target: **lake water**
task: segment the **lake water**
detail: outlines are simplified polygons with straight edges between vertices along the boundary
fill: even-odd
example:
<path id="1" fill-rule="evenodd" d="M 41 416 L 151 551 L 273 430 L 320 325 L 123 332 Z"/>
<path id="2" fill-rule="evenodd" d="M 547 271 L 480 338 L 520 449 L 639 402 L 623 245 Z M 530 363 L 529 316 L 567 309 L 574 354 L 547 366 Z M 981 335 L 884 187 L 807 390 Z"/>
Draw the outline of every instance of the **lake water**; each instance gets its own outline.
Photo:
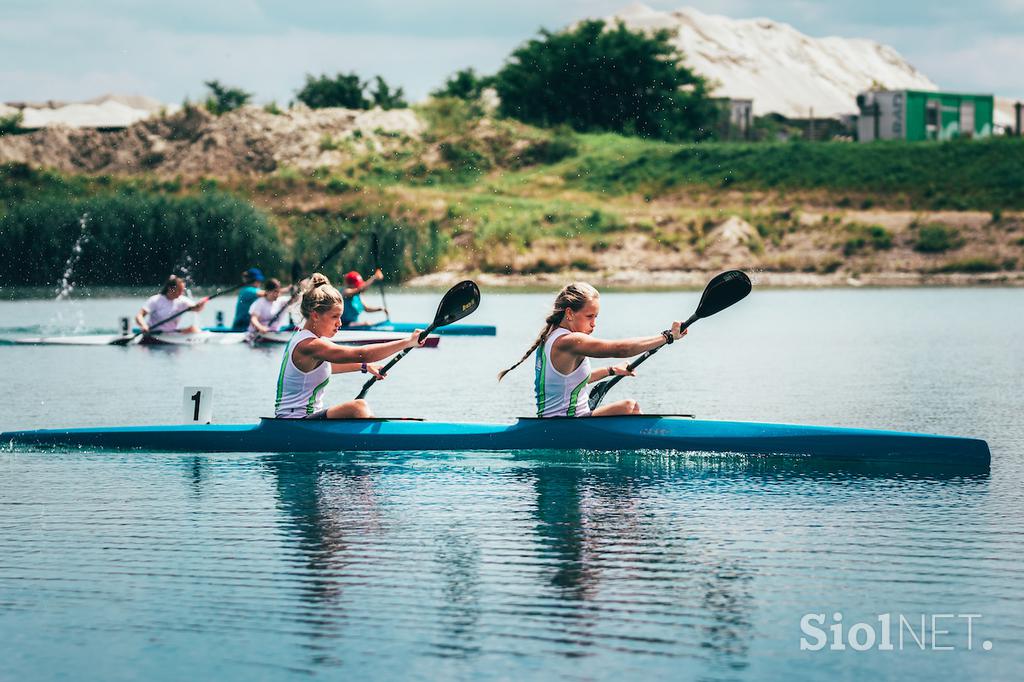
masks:
<path id="1" fill-rule="evenodd" d="M 1024 665 L 1024 359 L 1024 290 L 971 289 L 756 291 L 746 301 L 696 325 L 684 341 L 658 354 L 610 395 L 638 398 L 645 411 L 713 418 L 875 427 L 982 437 L 992 447 L 992 470 L 982 474 L 921 467 L 871 468 L 781 458 L 559 453 L 425 453 L 382 456 L 0 451 L 0 679 L 239 680 L 297 678 L 630 679 L 640 675 L 677 679 L 1015 679 Z M 280 348 L 1 347 L 4 395 L 0 429 L 179 422 L 185 385 L 213 387 L 215 422 L 247 422 L 271 412 Z M 497 338 L 443 337 L 439 349 L 412 352 L 368 397 L 378 415 L 469 421 L 501 420 L 532 411 L 532 370 L 528 362 L 498 385 L 494 374 L 521 356 L 534 339 L 553 295 L 485 293 L 480 309 L 469 321 L 497 324 Z M 114 330 L 118 317 L 135 313 L 142 298 L 0 302 L 0 337 Z M 608 337 L 648 334 L 692 313 L 700 292 L 604 295 L 597 334 Z M 842 628 L 883 637 L 879 616 L 890 613 L 892 650 L 800 650 L 802 617 L 823 613 L 825 634 L 839 612 Z M 395 320 L 428 320 L 440 295 L 391 293 L 387 299 Z M 362 375 L 332 379 L 326 399 L 340 402 L 356 395 Z"/>

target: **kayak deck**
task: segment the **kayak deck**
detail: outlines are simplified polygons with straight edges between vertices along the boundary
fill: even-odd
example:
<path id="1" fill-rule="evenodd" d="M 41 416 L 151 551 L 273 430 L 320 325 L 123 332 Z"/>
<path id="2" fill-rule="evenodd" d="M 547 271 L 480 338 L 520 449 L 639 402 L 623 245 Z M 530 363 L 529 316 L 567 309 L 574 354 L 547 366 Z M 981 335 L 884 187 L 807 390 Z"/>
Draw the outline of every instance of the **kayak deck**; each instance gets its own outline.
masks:
<path id="1" fill-rule="evenodd" d="M 737 453 L 763 455 L 799 455 L 825 459 L 952 464 L 990 465 L 990 454 L 987 442 L 978 439 L 849 428 L 699 420 L 668 416 L 640 415 L 628 416 L 542 419 L 522 418 L 511 424 L 453 423 L 392 419 L 308 421 L 266 418 L 254 425 L 184 425 L 35 430 L 0 433 L 0 441 L 20 444 L 194 452 L 343 452 L 366 451 L 580 450 L 605 451 L 658 450 Z"/>
<path id="2" fill-rule="evenodd" d="M 366 330 L 382 332 L 392 332 L 409 334 L 418 329 L 425 329 L 430 326 L 430 322 L 416 323 L 384 321 L 364 326 L 351 326 L 343 327 L 341 331 L 350 330 Z M 432 333 L 443 335 L 489 336 L 496 336 L 496 327 L 492 325 L 466 324 L 452 324 L 436 328 Z"/>

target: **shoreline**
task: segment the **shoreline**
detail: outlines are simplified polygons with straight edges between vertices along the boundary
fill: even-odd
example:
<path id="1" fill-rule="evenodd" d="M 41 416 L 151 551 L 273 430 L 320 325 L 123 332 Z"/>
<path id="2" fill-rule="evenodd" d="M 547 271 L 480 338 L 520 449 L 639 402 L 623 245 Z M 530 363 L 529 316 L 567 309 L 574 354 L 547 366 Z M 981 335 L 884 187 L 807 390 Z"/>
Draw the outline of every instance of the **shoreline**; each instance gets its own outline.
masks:
<path id="1" fill-rule="evenodd" d="M 510 289 L 545 289 L 562 286 L 573 281 L 585 281 L 599 288 L 610 290 L 636 291 L 680 289 L 702 289 L 719 270 L 660 271 L 622 270 L 601 272 L 569 270 L 554 273 L 520 274 L 502 274 L 461 271 L 441 271 L 415 277 L 403 283 L 402 288 L 427 290 L 447 288 L 464 279 L 472 279 L 483 288 Z M 771 272 L 750 269 L 745 271 L 757 287 L 784 289 L 835 288 L 1006 287 L 1024 287 L 1024 271 L 984 273 L 934 273 L 888 272 L 864 273 L 854 276 L 843 273 L 826 274 L 793 272 L 789 273 Z"/>
<path id="2" fill-rule="evenodd" d="M 530 292 L 557 289 L 573 281 L 585 281 L 603 290 L 629 292 L 680 290 L 702 290 L 710 279 L 721 270 L 665 271 L 623 270 L 599 272 L 573 270 L 551 273 L 525 274 L 502 274 L 449 270 L 418 276 L 396 285 L 389 285 L 389 290 L 419 292 L 436 291 L 443 292 L 463 279 L 472 279 L 483 289 Z M 1024 288 L 1024 271 L 985 273 L 918 273 L 896 272 L 863 273 L 855 277 L 841 273 L 783 273 L 744 269 L 756 287 L 774 289 L 931 288 Z M 142 296 L 152 288 L 96 285 L 76 288 L 68 300 L 93 297 L 104 298 Z M 0 286 L 0 301 L 35 300 L 54 300 L 56 287 L 30 287 Z M 192 287 L 193 294 L 203 295 L 223 288 L 231 284 L 212 284 Z"/>

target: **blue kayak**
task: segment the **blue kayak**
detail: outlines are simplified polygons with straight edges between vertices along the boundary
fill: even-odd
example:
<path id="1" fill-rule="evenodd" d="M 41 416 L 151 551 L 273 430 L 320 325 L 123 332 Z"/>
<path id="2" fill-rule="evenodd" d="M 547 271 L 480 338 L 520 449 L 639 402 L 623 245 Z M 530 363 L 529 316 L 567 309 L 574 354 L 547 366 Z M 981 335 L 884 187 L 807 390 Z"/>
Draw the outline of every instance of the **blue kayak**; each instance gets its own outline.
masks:
<path id="1" fill-rule="evenodd" d="M 496 327 L 492 325 L 464 324 L 452 324 L 446 326 L 438 327 L 433 333 L 443 335 L 488 336 L 496 336 Z M 411 333 L 417 329 L 425 329 L 431 324 L 427 322 L 415 323 L 384 321 L 370 325 L 345 327 L 341 329 L 359 329 L 383 332 L 392 332 Z"/>
<path id="2" fill-rule="evenodd" d="M 522 418 L 511 424 L 451 423 L 398 419 L 309 421 L 265 418 L 252 425 L 185 425 L 63 429 L 6 432 L 0 435 L 0 442 L 33 445 L 196 452 L 290 452 L 536 450 L 634 451 L 639 450 L 717 452 L 764 455 L 787 454 L 824 459 L 973 465 L 989 467 L 990 453 L 986 441 L 968 438 L 848 428 L 698 420 L 675 416 L 638 415 L 634 416 L 538 419 Z"/>
<path id="3" fill-rule="evenodd" d="M 342 326 L 341 331 L 360 331 L 393 332 L 409 334 L 418 329 L 423 330 L 430 326 L 430 322 L 417 323 L 397 322 L 386 321 L 368 325 L 360 325 Z M 431 334 L 441 335 L 496 336 L 496 327 L 492 325 L 458 324 L 454 324 L 436 328 Z M 226 333 L 237 332 L 233 328 L 222 325 L 216 325 L 203 328 L 203 330 L 218 333 Z"/>

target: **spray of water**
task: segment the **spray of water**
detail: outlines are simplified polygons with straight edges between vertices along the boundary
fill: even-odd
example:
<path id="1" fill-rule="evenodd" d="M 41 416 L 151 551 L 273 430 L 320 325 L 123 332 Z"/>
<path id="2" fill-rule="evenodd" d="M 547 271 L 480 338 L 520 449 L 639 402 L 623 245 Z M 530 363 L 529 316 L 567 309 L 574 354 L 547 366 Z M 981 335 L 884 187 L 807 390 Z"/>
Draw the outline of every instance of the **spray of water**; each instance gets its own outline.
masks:
<path id="1" fill-rule="evenodd" d="M 89 217 L 88 213 L 83 213 L 79 220 L 80 228 L 80 234 L 72 248 L 71 252 L 66 261 L 62 277 L 56 292 L 56 300 L 59 301 L 68 299 L 74 289 L 75 285 L 73 279 L 74 269 L 82 255 L 83 249 L 89 238 L 87 231 Z"/>

